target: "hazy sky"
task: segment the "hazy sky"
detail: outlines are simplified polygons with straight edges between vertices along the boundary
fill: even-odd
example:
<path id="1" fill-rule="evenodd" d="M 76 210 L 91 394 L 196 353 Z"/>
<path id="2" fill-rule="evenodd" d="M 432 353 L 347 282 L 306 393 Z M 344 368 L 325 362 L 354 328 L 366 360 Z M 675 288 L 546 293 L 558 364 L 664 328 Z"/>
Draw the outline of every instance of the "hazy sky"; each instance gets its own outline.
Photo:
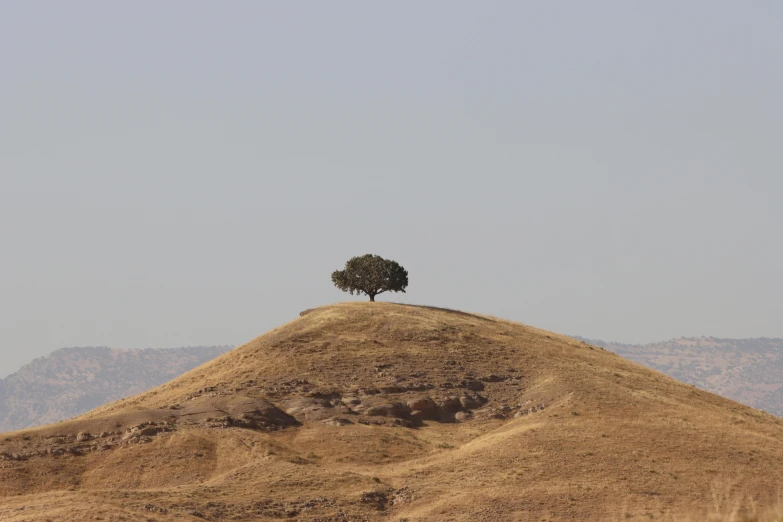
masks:
<path id="1" fill-rule="evenodd" d="M 242 343 L 312 307 L 355 298 L 334 289 L 328 276 L 351 256 L 370 252 L 397 260 L 411 272 L 408 294 L 383 294 L 379 299 L 444 306 L 501 316 L 559 332 L 629 342 L 660 340 L 682 335 L 783 336 L 783 208 L 783 4 L 777 0 L 502 2 L 188 2 L 2 2 L 0 11 L 0 376 L 61 346 L 102 345 L 125 348 Z"/>

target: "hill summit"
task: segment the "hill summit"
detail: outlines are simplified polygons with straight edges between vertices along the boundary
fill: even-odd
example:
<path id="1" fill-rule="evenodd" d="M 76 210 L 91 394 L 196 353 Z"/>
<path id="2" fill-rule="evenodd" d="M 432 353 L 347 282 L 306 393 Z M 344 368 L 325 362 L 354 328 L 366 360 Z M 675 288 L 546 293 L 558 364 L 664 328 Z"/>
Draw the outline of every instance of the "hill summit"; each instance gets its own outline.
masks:
<path id="1" fill-rule="evenodd" d="M 318 308 L 151 391 L 101 407 L 71 421 L 0 436 L 0 520 L 277 520 L 281 518 L 324 521 L 395 520 L 604 520 L 660 518 L 713 507 L 716 498 L 732 502 L 750 498 L 761 505 L 776 500 L 783 477 L 783 420 L 692 387 L 589 344 L 513 322 L 451 310 L 384 303 L 349 303 Z"/>

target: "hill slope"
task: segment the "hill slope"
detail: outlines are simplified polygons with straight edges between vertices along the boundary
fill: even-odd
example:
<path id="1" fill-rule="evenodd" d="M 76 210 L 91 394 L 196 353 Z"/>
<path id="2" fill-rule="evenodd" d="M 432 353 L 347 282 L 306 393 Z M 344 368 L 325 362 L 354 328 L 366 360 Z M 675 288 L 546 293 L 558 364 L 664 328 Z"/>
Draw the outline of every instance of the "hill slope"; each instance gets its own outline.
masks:
<path id="1" fill-rule="evenodd" d="M 29 363 L 16 372 L 0 380 L 0 432 L 50 423 L 73 417 L 108 402 L 139 393 L 161 384 L 229 350 L 230 346 L 212 346 L 168 349 L 125 350 L 100 347 L 63 348 Z"/>
<path id="2" fill-rule="evenodd" d="M 384 303 L 352 303 L 319 308 L 153 390 L 100 408 L 70 422 L 0 436 L 0 520 L 278 520 L 282 518 L 320 521 L 401 520 L 413 521 L 582 520 L 653 519 L 713 505 L 716 495 L 733 499 L 748 496 L 762 504 L 775 500 L 783 481 L 783 420 L 686 385 L 589 344 L 519 324 L 460 312 Z"/>
<path id="3" fill-rule="evenodd" d="M 663 342 L 637 345 L 601 341 L 575 337 L 597 346 L 601 346 L 629 359 L 672 376 L 684 382 L 783 417 L 783 339 L 767 338 L 743 339 L 726 339 L 710 337 L 680 338 Z"/>

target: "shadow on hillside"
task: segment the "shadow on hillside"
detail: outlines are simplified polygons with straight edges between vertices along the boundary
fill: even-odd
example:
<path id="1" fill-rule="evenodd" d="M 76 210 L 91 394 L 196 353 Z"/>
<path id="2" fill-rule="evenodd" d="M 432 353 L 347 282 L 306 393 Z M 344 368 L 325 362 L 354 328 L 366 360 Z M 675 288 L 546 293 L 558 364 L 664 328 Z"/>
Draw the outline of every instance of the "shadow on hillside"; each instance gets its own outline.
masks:
<path id="1" fill-rule="evenodd" d="M 496 322 L 496 320 L 485 317 L 461 311 L 452 309 L 432 306 L 424 305 L 418 305 L 402 303 L 390 302 L 389 304 L 400 306 L 420 308 L 449 313 L 472 318 L 478 319 L 483 321 L 492 322 Z"/>

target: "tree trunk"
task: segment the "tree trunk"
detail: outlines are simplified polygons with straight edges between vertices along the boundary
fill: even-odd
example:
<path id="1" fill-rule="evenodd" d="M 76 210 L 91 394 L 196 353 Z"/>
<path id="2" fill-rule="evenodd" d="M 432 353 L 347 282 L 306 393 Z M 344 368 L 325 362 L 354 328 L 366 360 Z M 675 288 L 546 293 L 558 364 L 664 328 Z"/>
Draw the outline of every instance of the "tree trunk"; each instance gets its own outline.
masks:
<path id="1" fill-rule="evenodd" d="M 371 302 L 375 302 L 375 294 L 369 294 L 370 300 Z"/>

